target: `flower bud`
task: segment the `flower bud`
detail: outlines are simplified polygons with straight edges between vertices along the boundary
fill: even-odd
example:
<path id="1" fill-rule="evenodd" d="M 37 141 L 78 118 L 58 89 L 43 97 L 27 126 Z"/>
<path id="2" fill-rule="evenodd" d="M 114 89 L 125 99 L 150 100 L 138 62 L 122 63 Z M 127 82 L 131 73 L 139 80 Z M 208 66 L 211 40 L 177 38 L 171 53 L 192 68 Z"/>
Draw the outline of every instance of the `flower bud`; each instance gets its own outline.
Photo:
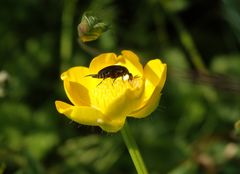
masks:
<path id="1" fill-rule="evenodd" d="M 104 23 L 98 18 L 87 13 L 86 12 L 83 16 L 81 21 L 77 28 L 78 30 L 78 34 L 81 41 L 84 42 L 92 41 L 98 39 L 102 34 L 103 33 L 109 29 L 108 25 Z"/>

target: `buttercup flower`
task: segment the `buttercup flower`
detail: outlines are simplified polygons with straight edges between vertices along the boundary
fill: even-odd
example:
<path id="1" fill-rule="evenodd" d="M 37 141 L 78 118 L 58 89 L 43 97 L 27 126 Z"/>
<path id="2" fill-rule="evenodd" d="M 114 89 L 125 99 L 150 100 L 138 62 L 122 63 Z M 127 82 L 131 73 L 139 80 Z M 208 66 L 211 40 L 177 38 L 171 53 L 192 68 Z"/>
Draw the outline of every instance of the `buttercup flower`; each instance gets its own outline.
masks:
<path id="1" fill-rule="evenodd" d="M 104 131 L 111 132 L 117 132 L 123 127 L 126 117 L 142 118 L 148 116 L 157 107 L 161 95 L 161 91 L 164 85 L 166 77 L 166 64 L 164 64 L 158 59 L 151 60 L 146 64 L 144 68 L 141 64 L 137 55 L 130 51 L 124 50 L 121 55 L 117 56 L 113 53 L 108 53 L 102 54 L 94 58 L 91 62 L 89 68 L 80 66 L 71 68 L 62 74 L 61 78 L 64 84 L 64 88 L 67 95 L 72 104 L 70 104 L 60 101 L 54 102 L 59 113 L 63 114 L 74 121 L 85 125 L 100 126 Z M 100 70 L 112 65 L 118 65 L 126 67 L 130 74 L 134 77 L 131 79 L 128 74 L 124 76 L 119 75 L 119 78 L 93 78 L 91 74 L 98 74 Z"/>

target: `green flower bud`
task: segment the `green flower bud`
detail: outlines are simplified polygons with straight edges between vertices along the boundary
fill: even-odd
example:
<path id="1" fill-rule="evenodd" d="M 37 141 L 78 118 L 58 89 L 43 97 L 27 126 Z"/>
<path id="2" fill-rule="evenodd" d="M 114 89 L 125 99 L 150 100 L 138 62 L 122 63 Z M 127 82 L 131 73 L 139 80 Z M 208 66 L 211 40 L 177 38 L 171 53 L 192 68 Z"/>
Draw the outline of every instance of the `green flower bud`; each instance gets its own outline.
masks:
<path id="1" fill-rule="evenodd" d="M 84 42 L 92 41 L 98 39 L 102 34 L 103 33 L 108 30 L 109 26 L 101 21 L 100 19 L 94 16 L 92 16 L 87 13 L 85 13 L 82 18 L 80 24 L 78 26 L 78 34 L 81 41 Z"/>

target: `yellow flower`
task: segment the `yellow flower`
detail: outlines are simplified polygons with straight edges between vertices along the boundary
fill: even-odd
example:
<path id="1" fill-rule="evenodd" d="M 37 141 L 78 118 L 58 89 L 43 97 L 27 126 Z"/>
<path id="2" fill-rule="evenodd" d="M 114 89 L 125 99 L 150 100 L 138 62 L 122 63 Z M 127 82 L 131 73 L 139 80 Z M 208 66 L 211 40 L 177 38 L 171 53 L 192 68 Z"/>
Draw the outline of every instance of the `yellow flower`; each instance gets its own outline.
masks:
<path id="1" fill-rule="evenodd" d="M 90 64 L 89 68 L 80 66 L 71 68 L 62 74 L 61 78 L 64 84 L 64 88 L 67 95 L 72 104 L 70 104 L 60 101 L 54 102 L 59 113 L 63 114 L 74 121 L 85 125 L 100 126 L 104 131 L 111 132 L 117 132 L 123 127 L 126 117 L 144 118 L 154 111 L 158 104 L 161 95 L 161 91 L 164 85 L 166 77 L 166 64 L 164 64 L 158 59 L 151 60 L 146 64 L 144 68 L 142 66 L 137 55 L 130 51 L 124 50 L 121 55 L 117 56 L 113 53 L 108 53 L 102 54 L 94 58 Z M 94 78 L 87 75 L 98 74 L 99 71 L 111 65 L 120 65 L 126 67 L 133 76 L 132 80 L 126 75 L 123 77 L 119 77 L 116 79 L 108 78 L 104 79 L 98 78 Z"/>

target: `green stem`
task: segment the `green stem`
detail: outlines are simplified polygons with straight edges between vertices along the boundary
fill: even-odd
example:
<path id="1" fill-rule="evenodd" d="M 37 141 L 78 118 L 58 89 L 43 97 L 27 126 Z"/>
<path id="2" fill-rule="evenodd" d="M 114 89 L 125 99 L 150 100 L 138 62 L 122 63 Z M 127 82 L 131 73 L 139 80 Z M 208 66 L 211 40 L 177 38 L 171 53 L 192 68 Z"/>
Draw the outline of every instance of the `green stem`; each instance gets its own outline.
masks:
<path id="1" fill-rule="evenodd" d="M 96 56 L 102 53 L 98 50 L 94 48 L 89 46 L 83 42 L 79 39 L 78 44 L 79 42 L 80 47 L 85 51 L 92 56 Z"/>
<path id="2" fill-rule="evenodd" d="M 139 174 L 148 174 L 148 172 L 146 168 L 143 160 L 139 150 L 135 141 L 134 138 L 133 138 L 129 128 L 127 122 L 126 122 L 124 127 L 122 128 L 121 133 L 125 143 L 127 147 L 133 162 L 138 173 Z"/>

